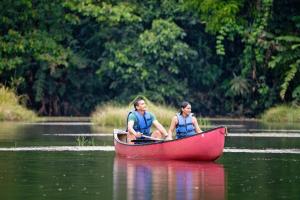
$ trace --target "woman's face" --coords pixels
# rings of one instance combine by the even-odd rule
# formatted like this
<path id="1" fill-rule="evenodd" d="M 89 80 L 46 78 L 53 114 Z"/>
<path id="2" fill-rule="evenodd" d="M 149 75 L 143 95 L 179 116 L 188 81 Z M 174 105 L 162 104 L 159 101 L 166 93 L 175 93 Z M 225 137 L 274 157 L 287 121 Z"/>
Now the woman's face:
<path id="1" fill-rule="evenodd" d="M 182 113 L 186 115 L 189 115 L 191 112 L 191 105 L 188 104 L 185 108 L 182 108 Z"/>

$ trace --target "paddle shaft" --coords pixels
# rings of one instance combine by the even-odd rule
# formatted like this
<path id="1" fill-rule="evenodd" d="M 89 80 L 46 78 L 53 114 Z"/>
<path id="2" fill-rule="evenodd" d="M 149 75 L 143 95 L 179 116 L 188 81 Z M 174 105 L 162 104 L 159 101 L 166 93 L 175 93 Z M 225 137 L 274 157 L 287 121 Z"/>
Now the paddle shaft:
<path id="1" fill-rule="evenodd" d="M 141 134 L 143 138 L 144 137 L 149 139 L 163 141 L 163 139 L 156 138 L 149 136 L 147 136 L 143 134 Z M 128 134 L 130 133 L 125 131 L 121 131 L 119 132 L 114 130 L 114 133 L 117 134 Z"/>

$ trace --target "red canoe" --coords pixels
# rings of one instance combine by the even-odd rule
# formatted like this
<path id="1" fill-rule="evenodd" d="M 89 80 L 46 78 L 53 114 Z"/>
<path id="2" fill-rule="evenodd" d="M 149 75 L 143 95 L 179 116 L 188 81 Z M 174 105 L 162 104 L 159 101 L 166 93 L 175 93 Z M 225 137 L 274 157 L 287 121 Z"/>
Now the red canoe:
<path id="1" fill-rule="evenodd" d="M 176 160 L 186 160 L 209 161 L 214 161 L 222 155 L 224 146 L 225 139 L 226 129 L 225 127 L 219 127 L 195 135 L 184 138 L 168 141 L 157 141 L 153 143 L 137 144 L 130 144 L 126 143 L 126 135 L 122 134 L 114 134 L 114 141 L 116 154 L 124 157 L 131 158 L 153 159 Z"/>

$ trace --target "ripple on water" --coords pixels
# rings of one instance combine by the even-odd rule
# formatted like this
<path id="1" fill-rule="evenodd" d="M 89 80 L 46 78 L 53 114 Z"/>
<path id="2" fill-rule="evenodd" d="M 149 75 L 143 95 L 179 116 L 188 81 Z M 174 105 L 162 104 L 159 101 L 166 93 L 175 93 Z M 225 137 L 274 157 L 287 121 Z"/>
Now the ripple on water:
<path id="1" fill-rule="evenodd" d="M 18 147 L 0 148 L 0 151 L 79 151 L 77 152 L 86 151 L 114 151 L 114 146 L 47 146 L 41 147 L 43 146 L 39 146 L 35 147 Z M 247 149 L 229 148 L 225 148 L 224 151 L 226 153 L 256 153 L 285 154 L 300 154 L 300 149 Z"/>

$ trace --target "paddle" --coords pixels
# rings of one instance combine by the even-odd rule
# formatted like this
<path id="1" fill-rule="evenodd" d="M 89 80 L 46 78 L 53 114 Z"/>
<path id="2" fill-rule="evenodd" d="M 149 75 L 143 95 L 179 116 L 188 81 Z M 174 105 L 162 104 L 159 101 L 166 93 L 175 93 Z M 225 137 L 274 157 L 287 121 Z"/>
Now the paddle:
<path id="1" fill-rule="evenodd" d="M 128 134 L 130 133 L 123 130 L 118 129 L 114 129 L 113 133 L 116 134 Z M 162 139 L 156 138 L 149 136 L 145 136 L 147 135 L 142 134 L 142 138 L 143 137 L 154 140 L 159 141 L 165 141 Z"/>

